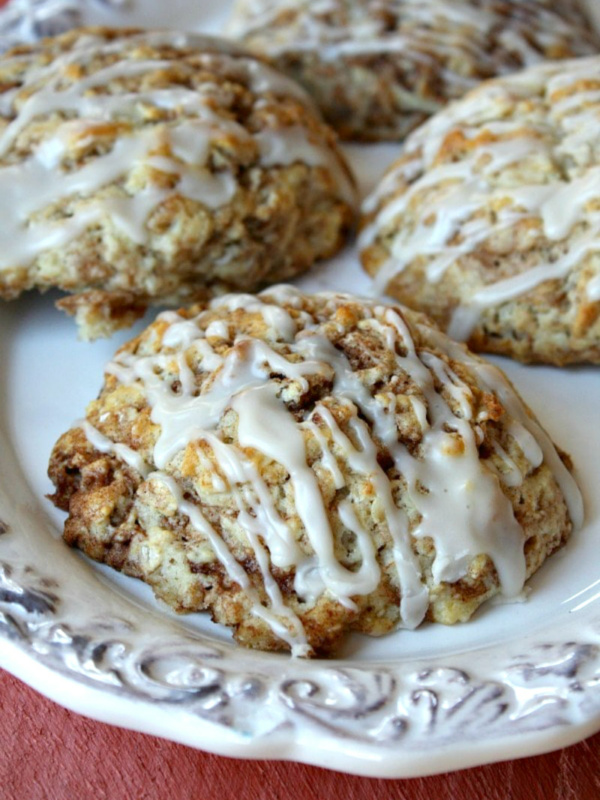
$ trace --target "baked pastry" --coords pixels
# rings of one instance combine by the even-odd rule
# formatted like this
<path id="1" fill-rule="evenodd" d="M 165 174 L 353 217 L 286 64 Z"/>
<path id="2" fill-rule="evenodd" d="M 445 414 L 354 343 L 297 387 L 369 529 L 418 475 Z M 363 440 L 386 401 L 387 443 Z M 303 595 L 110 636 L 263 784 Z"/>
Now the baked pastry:
<path id="1" fill-rule="evenodd" d="M 600 360 L 600 57 L 593 58 L 538 66 L 513 76 L 486 83 L 433 118 L 407 140 L 403 153 L 365 203 L 363 229 L 359 243 L 363 265 L 375 278 L 377 289 L 429 314 L 453 337 L 465 340 L 476 350 L 505 354 L 523 361 L 562 364 Z"/>
<path id="2" fill-rule="evenodd" d="M 145 332 L 121 349 L 107 368 L 101 395 L 89 405 L 85 419 L 62 436 L 53 451 L 48 472 L 57 489 L 51 500 L 69 514 L 64 530 L 65 540 L 91 557 L 148 582 L 157 596 L 181 613 L 209 609 L 215 620 L 232 627 L 238 643 L 264 649 L 288 649 L 299 656 L 329 653 L 350 629 L 378 636 L 400 626 L 414 628 L 426 618 L 445 623 L 467 620 L 484 600 L 500 592 L 515 597 L 523 583 L 581 522 L 581 498 L 568 468 L 501 372 L 442 335 L 424 316 L 396 307 L 337 294 L 306 295 L 283 285 L 255 296 L 231 295 L 189 310 L 163 312 Z"/>
<path id="3" fill-rule="evenodd" d="M 269 56 L 279 69 L 298 80 L 313 96 L 324 115 L 344 139 L 373 140 L 399 140 L 450 100 L 461 96 L 481 80 L 511 72 L 543 60 L 589 55 L 600 51 L 599 39 L 575 1 L 567 0 L 319 0 L 238 0 L 228 31 L 258 54 Z"/>
<path id="4" fill-rule="evenodd" d="M 76 315 L 84 337 L 102 336 L 130 323 L 151 303 L 181 304 L 224 289 L 250 291 L 306 270 L 316 259 L 332 255 L 341 246 L 353 219 L 354 191 L 352 179 L 331 130 L 323 124 L 304 91 L 235 45 L 216 39 L 173 32 L 97 29 L 82 29 L 13 50 L 0 60 L 0 194 L 3 199 L 0 257 L 0 297 L 14 298 L 26 289 L 57 287 L 73 294 L 58 305 Z"/>

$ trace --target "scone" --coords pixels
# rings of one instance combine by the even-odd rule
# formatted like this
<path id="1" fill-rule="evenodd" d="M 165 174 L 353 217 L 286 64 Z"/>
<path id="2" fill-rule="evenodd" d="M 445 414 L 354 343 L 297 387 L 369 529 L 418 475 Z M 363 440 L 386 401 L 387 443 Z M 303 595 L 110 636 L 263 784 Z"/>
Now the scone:
<path id="1" fill-rule="evenodd" d="M 51 499 L 69 514 L 64 531 L 65 540 L 95 559 L 149 583 L 158 597 L 180 612 L 210 611 L 214 620 L 231 627 L 238 642 L 251 647 L 310 655 L 329 653 L 350 629 L 378 636 L 400 627 L 415 628 L 425 619 L 448 623 L 467 620 L 484 600 L 500 592 L 512 598 L 522 591 L 523 583 L 581 522 L 581 499 L 571 474 L 549 439 L 500 372 L 442 334 L 424 316 L 396 307 L 338 294 L 306 295 L 283 285 L 256 296 L 234 294 L 188 310 L 164 312 L 145 332 L 121 349 L 107 368 L 103 390 L 88 408 L 86 418 L 62 436 L 53 451 L 48 472 L 57 490 Z"/>
<path id="2" fill-rule="evenodd" d="M 561 364 L 581 362 L 600 363 L 600 57 L 537 66 L 518 75 L 486 83 L 433 118 L 407 140 L 403 153 L 365 204 L 363 228 L 359 243 L 363 263 L 379 290 L 428 313 L 455 338 L 466 340 L 473 349 L 512 356 L 522 361 Z"/>
<path id="3" fill-rule="evenodd" d="M 92 338 L 131 323 L 151 303 L 181 304 L 225 290 L 255 291 L 258 287 L 296 275 L 339 249 L 353 220 L 354 190 L 352 178 L 331 131 L 321 120 L 307 95 L 294 83 L 233 44 L 216 39 L 174 32 L 82 29 L 15 49 L 0 59 L 0 188 L 2 219 L 0 234 L 0 296 L 10 300 L 27 289 L 57 287 L 73 294 L 59 304 L 77 317 L 84 337 Z"/>
<path id="4" fill-rule="evenodd" d="M 505 74 L 546 59 L 559 59 L 599 53 L 600 40 L 574 0 L 317 0 L 237 0 L 229 31 L 257 54 L 269 56 L 277 67 L 303 84 L 317 102 L 323 114 L 344 139 L 373 140 L 399 140 L 450 100 L 461 96 L 481 80 Z"/>

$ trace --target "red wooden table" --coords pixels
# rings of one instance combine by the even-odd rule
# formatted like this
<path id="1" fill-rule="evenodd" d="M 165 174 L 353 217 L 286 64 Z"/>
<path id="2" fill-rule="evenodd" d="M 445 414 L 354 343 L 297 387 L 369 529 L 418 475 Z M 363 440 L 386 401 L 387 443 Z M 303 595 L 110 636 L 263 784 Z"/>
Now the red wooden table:
<path id="1" fill-rule="evenodd" d="M 245 761 L 214 756 L 157 738 L 116 728 L 81 717 L 53 704 L 5 672 L 0 672 L 2 723 L 0 727 L 0 800 L 214 800 L 305 800 L 309 798 L 353 800 L 529 800 L 600 800 L 600 733 L 573 747 L 550 754 L 420 779 L 388 780 L 361 778 L 287 762 Z"/>

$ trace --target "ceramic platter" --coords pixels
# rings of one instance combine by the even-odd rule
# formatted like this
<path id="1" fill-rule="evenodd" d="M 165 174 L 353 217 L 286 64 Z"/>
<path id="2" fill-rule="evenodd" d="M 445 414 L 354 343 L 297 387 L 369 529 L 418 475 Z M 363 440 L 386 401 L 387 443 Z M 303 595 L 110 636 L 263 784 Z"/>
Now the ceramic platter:
<path id="1" fill-rule="evenodd" d="M 45 471 L 53 441 L 78 418 L 100 387 L 103 365 L 128 334 L 92 344 L 76 342 L 74 324 L 54 309 L 51 296 L 32 296 L 1 306 L 0 323 L 0 665 L 56 701 L 85 715 L 222 754 L 247 758 L 289 759 L 365 775 L 392 777 L 423 775 L 542 752 L 573 743 L 600 729 L 600 570 L 597 553 L 600 536 L 600 425 L 600 370 L 592 368 L 558 369 L 525 367 L 496 358 L 558 443 L 572 455 L 586 504 L 586 527 L 533 578 L 528 602 L 484 607 L 471 623 L 451 629 L 427 624 L 414 632 L 402 631 L 379 640 L 352 637 L 338 660 L 308 662 L 278 655 L 247 652 L 235 646 L 227 633 L 200 614 L 182 618 L 157 605 L 147 587 L 88 561 L 64 545 L 60 537 L 62 517 L 44 497 L 51 489 Z M 59 0 L 26 4 L 13 0 L 5 14 L 4 36 L 30 38 L 46 26 L 63 27 L 84 22 L 181 27 L 190 30 L 217 31 L 231 4 L 183 0 L 160 4 L 142 0 L 108 3 Z M 351 250 L 298 282 L 306 289 L 337 288 L 364 293 L 370 289 Z M 364 188 L 373 183 L 394 154 L 395 147 L 354 147 L 346 148 Z"/>

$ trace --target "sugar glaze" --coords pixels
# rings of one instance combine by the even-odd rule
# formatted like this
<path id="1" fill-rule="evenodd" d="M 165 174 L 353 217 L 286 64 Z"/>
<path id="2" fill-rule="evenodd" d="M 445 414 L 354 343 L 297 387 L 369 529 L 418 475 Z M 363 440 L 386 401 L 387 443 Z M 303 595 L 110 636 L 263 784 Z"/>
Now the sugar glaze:
<path id="1" fill-rule="evenodd" d="M 430 597 L 411 540 L 430 536 L 437 550 L 432 570 L 435 582 L 460 580 L 475 556 L 486 553 L 495 565 L 503 595 L 517 597 L 525 581 L 524 536 L 501 485 L 518 486 L 524 478 L 518 466 L 506 456 L 506 469 L 498 472 L 479 458 L 477 425 L 472 426 L 471 391 L 445 360 L 426 350 L 417 350 L 408 326 L 398 310 L 365 301 L 364 326 L 382 338 L 395 355 L 398 373 L 407 375 L 417 388 L 415 405 L 422 429 L 420 455 L 412 454 L 399 440 L 393 405 L 396 396 L 374 397 L 353 371 L 345 355 L 323 334 L 322 325 L 305 312 L 292 315 L 302 295 L 290 287 L 277 287 L 258 296 L 232 295 L 214 301 L 208 311 L 189 319 L 168 311 L 159 318 L 166 326 L 160 350 L 151 356 L 120 352 L 106 369 L 122 385 L 138 387 L 149 406 L 159 434 L 145 462 L 137 452 L 110 441 L 87 421 L 81 424 L 89 442 L 101 452 L 111 452 L 150 482 L 158 482 L 168 489 L 182 515 L 209 541 L 225 572 L 246 591 L 254 610 L 297 655 L 306 655 L 308 647 L 301 621 L 284 602 L 270 568 L 293 568 L 295 592 L 308 603 L 313 603 L 325 592 L 351 610 L 357 598 L 374 591 L 381 576 L 372 541 L 350 499 L 341 497 L 336 509 L 340 524 L 355 535 L 360 554 L 360 568 L 351 572 L 335 558 L 332 527 L 314 469 L 306 461 L 309 438 L 321 449 L 320 467 L 328 471 L 337 491 L 346 485 L 340 464 L 371 482 L 382 512 L 382 523 L 393 539 L 394 566 L 399 583 L 402 626 L 414 629 L 424 618 Z M 178 455 L 201 442 L 210 449 L 216 467 L 215 488 L 230 491 L 238 509 L 238 519 L 258 566 L 270 602 L 264 606 L 225 541 L 203 515 L 200 503 L 184 500 L 174 476 Z M 499 372 L 440 335 L 439 348 L 474 371 L 481 385 L 498 396 L 511 417 L 510 432 L 533 470 L 545 460 L 563 491 L 574 527 L 580 527 L 583 512 L 579 490 L 548 439 Z M 247 453 L 252 451 L 281 465 L 290 478 L 299 520 L 310 544 L 310 555 L 301 549 L 291 526 L 279 514 L 268 486 Z M 284 402 L 286 381 L 305 392 L 314 377 L 330 382 L 332 396 L 349 410 L 349 429 L 343 432 L 327 403 L 321 400 L 299 421 Z M 269 332 L 270 342 L 244 335 L 230 342 L 226 320 L 206 323 L 207 312 L 222 311 L 226 315 L 240 308 L 260 314 Z M 377 459 L 384 446 L 404 480 L 418 520 L 415 524 L 395 501 L 393 483 Z M 224 442 L 219 424 L 229 409 L 237 415 L 237 442 Z M 200 374 L 213 373 L 199 391 L 188 363 L 200 357 Z M 230 346 L 220 355 L 207 340 L 209 330 L 212 344 L 223 335 Z M 349 300 L 345 295 L 324 295 L 334 310 Z M 179 388 L 172 390 L 174 362 L 179 373 Z"/>
<path id="2" fill-rule="evenodd" d="M 101 35 L 83 34 L 72 50 L 56 57 L 50 64 L 38 67 L 30 65 L 17 88 L 7 89 L 0 97 L 0 113 L 5 119 L 0 138 L 0 213 L 4 222 L 0 231 L 0 272 L 26 265 L 47 249 L 66 245 L 88 228 L 109 218 L 119 231 L 143 246 L 148 240 L 147 222 L 153 211 L 172 196 L 184 196 L 214 210 L 230 202 L 240 187 L 233 169 L 210 169 L 211 144 L 225 135 L 256 152 L 256 164 L 264 168 L 298 162 L 329 169 L 340 197 L 354 204 L 354 189 L 337 154 L 326 142 L 313 139 L 302 127 L 267 127 L 253 134 L 223 112 L 213 110 L 220 97 L 226 106 L 225 89 L 209 79 L 196 90 L 180 86 L 134 90 L 127 89 L 128 78 L 142 79 L 162 69 L 177 68 L 178 60 L 149 58 L 143 54 L 145 46 L 168 46 L 176 49 L 196 49 L 198 66 L 235 77 L 256 93 L 256 104 L 274 96 L 291 96 L 310 107 L 310 101 L 298 86 L 233 46 L 217 39 L 166 32 L 148 32 L 107 42 Z M 39 119 L 56 118 L 52 132 L 32 147 L 32 153 L 21 160 L 15 159 L 23 138 Z M 116 137 L 111 147 L 78 165 L 74 153 L 102 145 L 102 133 L 113 124 Z M 179 119 L 178 123 L 140 124 L 153 108 Z M 160 182 L 146 177 L 148 168 L 173 177 L 174 186 L 167 188 Z M 22 54 L 5 60 L 6 67 L 19 70 L 24 63 Z M 119 58 L 114 63 L 98 68 L 93 65 L 96 58 Z M 117 80 L 125 83 L 112 95 L 101 90 Z M 88 70 L 78 81 L 70 76 L 80 70 Z M 54 209 L 63 201 L 67 207 L 58 213 Z M 141 179 L 146 185 L 141 190 L 133 187 Z"/>
<path id="3" fill-rule="evenodd" d="M 471 296 L 455 309 L 448 333 L 455 338 L 467 339 L 484 310 L 526 294 L 545 281 L 564 278 L 584 261 L 591 265 L 584 292 L 587 303 L 600 300 L 600 263 L 596 256 L 600 251 L 600 168 L 594 161 L 598 151 L 599 89 L 582 89 L 590 83 L 600 88 L 600 59 L 595 57 L 578 61 L 549 63 L 482 87 L 429 121 L 407 140 L 402 158 L 365 202 L 363 212 L 371 217 L 360 235 L 359 248 L 364 251 L 371 247 L 382 232 L 394 229 L 387 260 L 377 269 L 376 290 L 382 293 L 413 261 L 424 261 L 426 279 L 436 284 L 452 264 L 472 254 L 488 240 L 528 220 L 551 245 L 566 242 L 565 250 L 534 267 L 474 289 Z M 444 143 L 452 136 L 463 136 L 467 145 L 457 161 L 448 162 L 443 157 Z M 403 216 L 424 196 L 428 197 L 414 224 L 402 225 Z M 520 173 L 545 166 L 545 181 L 523 182 Z M 517 103 L 522 102 L 524 116 L 509 117 Z M 542 109 L 526 109 L 530 98 L 535 98 Z M 477 138 L 477 146 L 467 146 Z"/>

